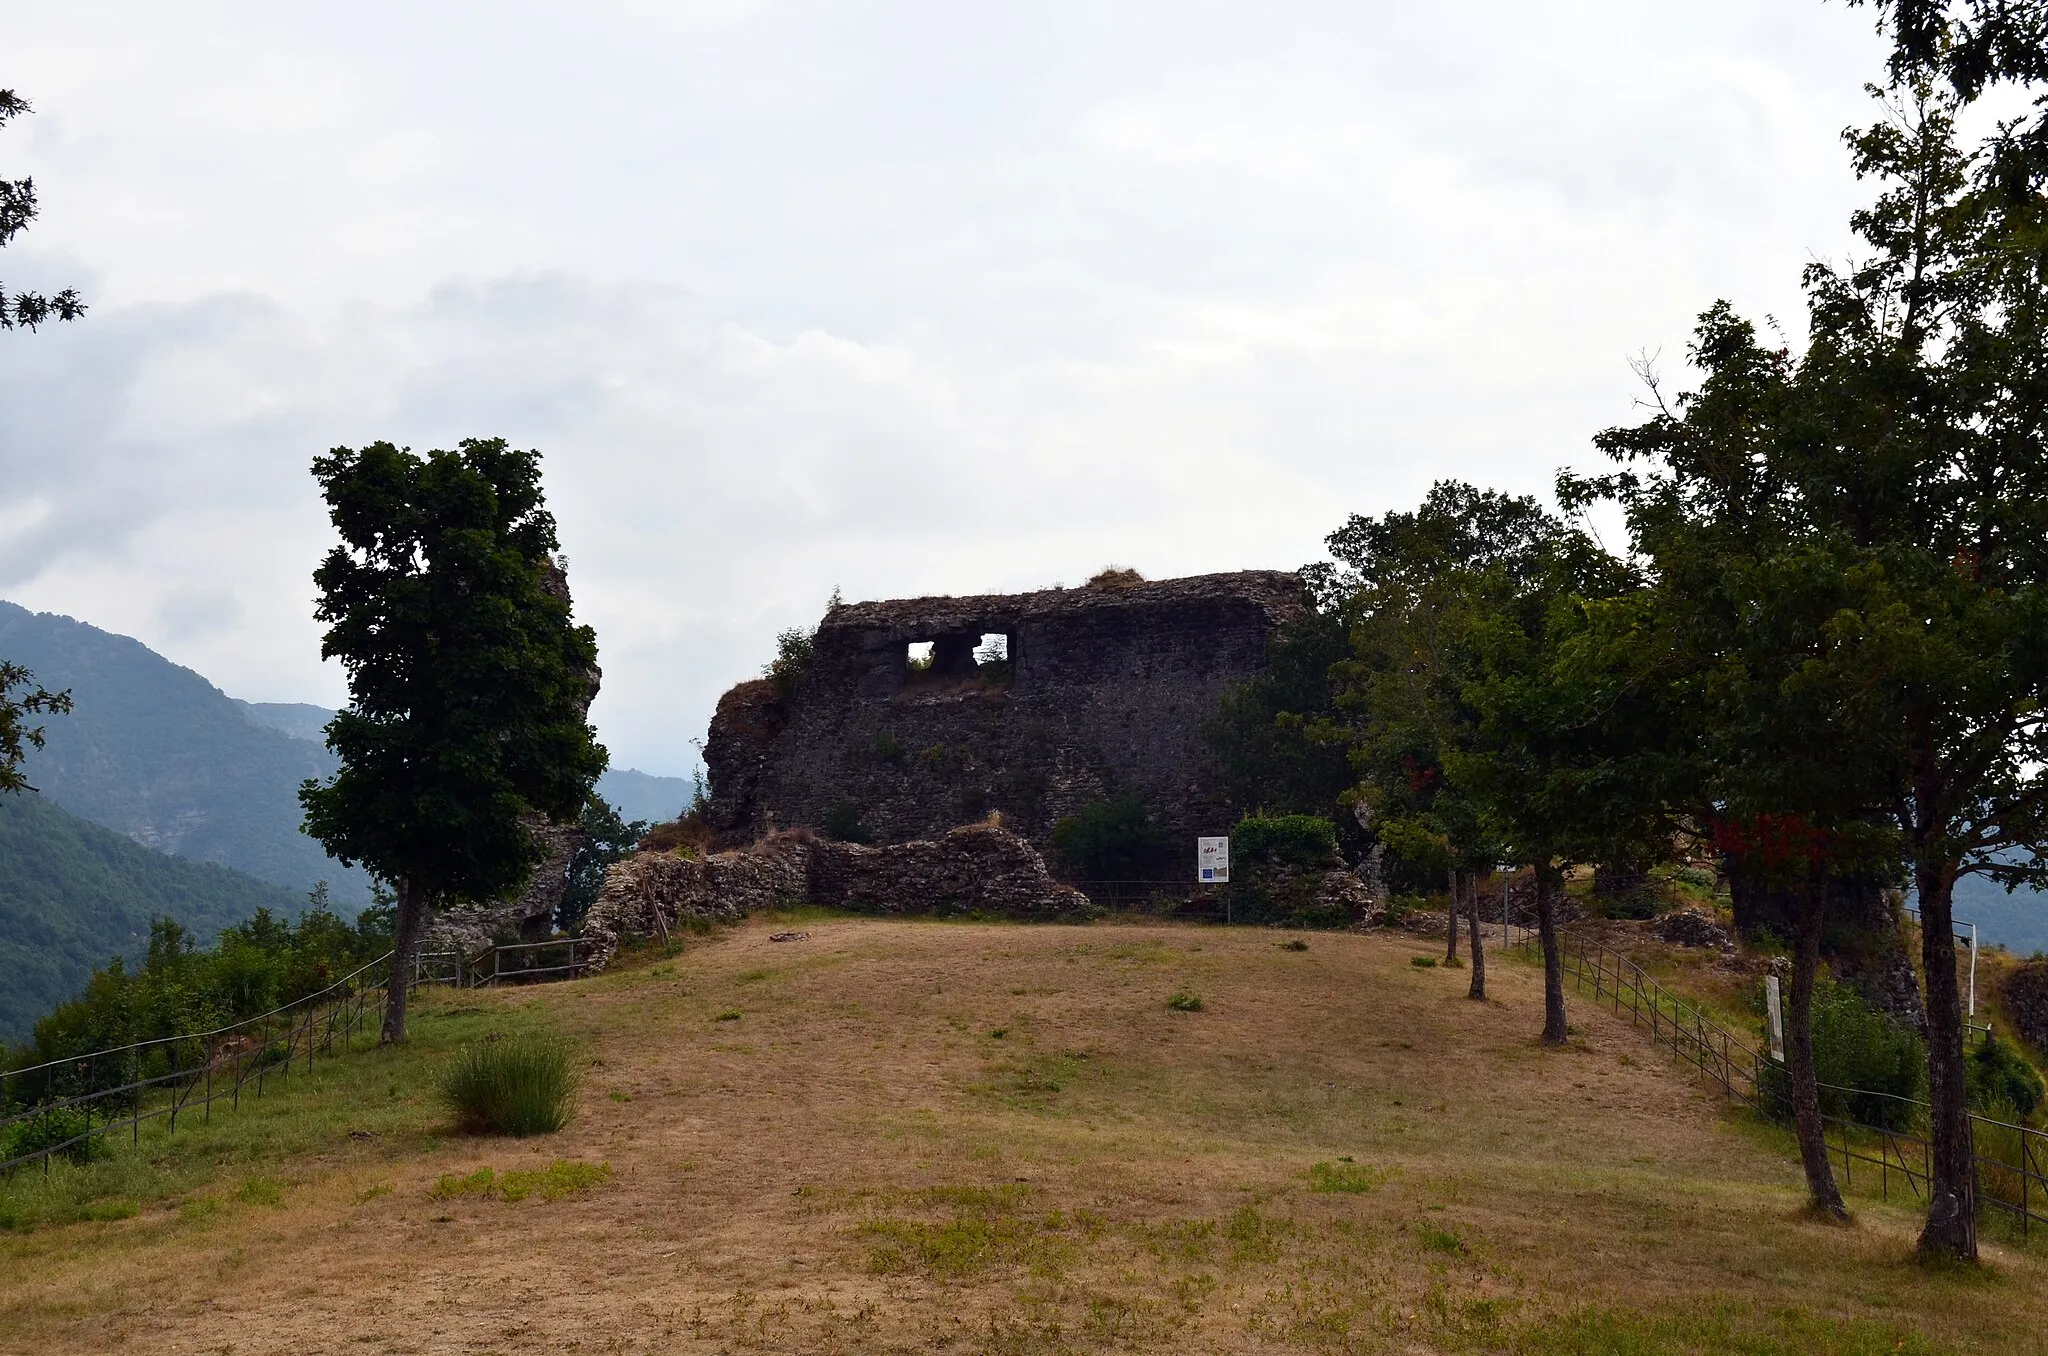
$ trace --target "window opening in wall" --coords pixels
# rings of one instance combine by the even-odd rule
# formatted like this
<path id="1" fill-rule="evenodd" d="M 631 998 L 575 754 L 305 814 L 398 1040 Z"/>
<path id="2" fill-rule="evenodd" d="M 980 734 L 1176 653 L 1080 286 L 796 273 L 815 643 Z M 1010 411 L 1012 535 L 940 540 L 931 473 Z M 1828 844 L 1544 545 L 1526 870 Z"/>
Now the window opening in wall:
<path id="1" fill-rule="evenodd" d="M 913 675 L 929 672 L 933 661 L 934 643 L 929 641 L 909 643 L 907 647 L 907 669 Z"/>
<path id="2" fill-rule="evenodd" d="M 977 676 L 985 682 L 1009 682 L 1013 674 L 1009 638 L 1006 633 L 984 633 L 974 653 Z"/>

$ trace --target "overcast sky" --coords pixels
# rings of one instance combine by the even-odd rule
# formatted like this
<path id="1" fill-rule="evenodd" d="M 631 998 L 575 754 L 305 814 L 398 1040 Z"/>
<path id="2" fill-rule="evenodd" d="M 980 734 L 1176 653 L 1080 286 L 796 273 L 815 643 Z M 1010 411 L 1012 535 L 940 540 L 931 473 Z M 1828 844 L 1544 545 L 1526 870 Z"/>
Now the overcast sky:
<path id="1" fill-rule="evenodd" d="M 1694 316 L 1720 296 L 1799 335 L 1798 269 L 1847 249 L 1846 215 L 1861 198 L 1838 138 L 1882 64 L 1870 12 L 1812 0 L 1627 3 L 1032 4 L 524 3 L 0 3 L 0 79 L 38 107 L 0 134 L 0 176 L 35 176 L 44 215 L 0 257 L 7 285 L 79 286 L 93 307 L 77 325 L 0 336 L 0 596 L 133 635 L 247 700 L 342 702 L 341 674 L 319 662 L 309 576 L 330 537 L 306 467 L 325 448 L 386 438 L 422 449 L 491 434 L 541 449 L 581 616 L 598 629 L 606 680 L 594 715 L 617 765 L 683 774 L 720 690 L 760 670 L 780 628 L 813 623 L 835 585 L 848 600 L 1073 584 L 1110 562 L 1155 576 L 1305 563 L 1347 514 L 1408 506 L 1439 476 L 1544 494 L 1560 464 L 1591 465 L 1590 434 L 1634 417 L 1630 354 L 1660 350 L 1673 368 Z"/>

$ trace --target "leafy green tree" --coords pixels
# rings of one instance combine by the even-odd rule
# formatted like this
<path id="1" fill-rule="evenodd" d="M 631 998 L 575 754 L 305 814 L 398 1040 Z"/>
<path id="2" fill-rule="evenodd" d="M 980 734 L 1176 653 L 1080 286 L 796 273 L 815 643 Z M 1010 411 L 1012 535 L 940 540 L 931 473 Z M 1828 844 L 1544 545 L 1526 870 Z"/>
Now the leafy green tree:
<path id="1" fill-rule="evenodd" d="M 573 932 L 597 896 L 609 866 L 632 854 L 653 826 L 651 821 L 624 821 L 618 809 L 594 792 L 586 801 L 580 820 L 583 836 L 570 861 L 565 889 L 556 911 L 555 926 L 564 933 Z"/>
<path id="2" fill-rule="evenodd" d="M 26 667 L 0 660 L 0 793 L 33 790 L 21 768 L 29 747 L 41 749 L 45 742 L 44 727 L 27 723 L 27 717 L 46 714 L 67 714 L 73 709 L 69 691 L 53 693 L 34 683 L 33 675 Z"/>
<path id="3" fill-rule="evenodd" d="M 69 693 L 51 693 L 33 683 L 33 675 L 25 667 L 0 661 L 0 793 L 30 789 L 20 769 L 28 746 L 43 748 L 43 727 L 26 724 L 25 716 L 70 712 Z M 33 292 L 10 292 L 0 284 L 0 329 L 26 328 L 33 331 L 53 316 L 60 320 L 75 320 L 87 309 L 75 290 L 67 289 L 49 297 Z M 31 178 L 0 180 L 0 248 L 4 248 L 37 217 L 36 188 Z M 0 90 L 0 126 L 33 110 L 30 103 L 11 90 Z"/>
<path id="4" fill-rule="evenodd" d="M 1339 596 L 1321 595 L 1305 617 L 1282 628 L 1268 641 L 1265 669 L 1225 692 L 1216 714 L 1203 724 L 1203 739 L 1215 759 L 1220 786 L 1233 805 L 1251 813 L 1337 815 L 1343 795 L 1354 783 L 1343 738 L 1328 736 L 1338 715 L 1330 674 L 1332 667 L 1349 657 L 1349 644 Z"/>
<path id="5" fill-rule="evenodd" d="M 1880 122 L 1847 136 L 1859 174 L 1878 183 L 1877 199 L 1851 220 L 1871 252 L 1852 267 L 1808 267 L 1809 342 L 1801 355 L 1767 347 L 1723 305 L 1705 315 L 1694 347 L 1703 393 L 1601 442 L 1631 468 L 1602 483 L 1628 509 L 1638 551 L 1704 601 L 1737 616 L 1759 652 L 1799 660 L 1778 670 L 1743 662 L 1737 672 L 1772 684 L 1771 707 L 1796 741 L 1760 725 L 1743 781 L 1758 800 L 1814 797 L 1830 808 L 1819 828 L 1842 842 L 1862 834 L 1872 857 L 1887 836 L 1908 867 L 1923 910 L 1933 1181 L 1923 1251 L 1975 1258 L 1975 1187 L 1951 906 L 1956 879 L 1975 872 L 2011 885 L 2048 882 L 2048 453 L 2048 154 L 2038 120 L 2000 124 L 1979 147 L 1960 146 L 1956 128 L 1963 102 L 1999 79 L 2040 80 L 2037 59 L 1992 42 L 1972 71 L 1955 67 L 1990 20 L 2040 19 L 2040 6 L 1962 6 L 1886 5 L 1907 26 Z M 1932 49 L 1917 46 L 1924 23 L 1941 27 Z"/>
<path id="6" fill-rule="evenodd" d="M 9 291 L 0 284 L 0 329 L 24 328 L 32 331 L 53 318 L 63 321 L 75 320 L 88 309 L 75 290 L 68 288 L 47 297 L 37 292 Z M 4 248 L 39 215 L 34 180 L 25 177 L 16 181 L 0 180 L 0 248 Z M 11 90 L 0 90 L 0 127 L 16 117 L 32 112 L 31 104 Z"/>
<path id="7" fill-rule="evenodd" d="M 1578 536 L 1534 501 L 1447 481 L 1435 485 L 1418 511 L 1354 518 L 1328 540 L 1346 597 L 1352 657 L 1334 670 L 1340 705 L 1349 715 L 1350 759 L 1359 779 L 1354 798 L 1381 841 L 1411 862 L 1427 861 L 1448 875 L 1452 902 L 1447 955 L 1456 956 L 1458 912 L 1476 909 L 1478 875 L 1509 855 L 1540 847 L 1528 834 L 1529 814 L 1488 791 L 1501 782 L 1507 750 L 1488 746 L 1487 710 L 1474 703 L 1490 673 L 1509 658 L 1506 637 L 1520 626 L 1539 636 L 1550 591 L 1567 582 L 1559 563 L 1575 549 L 1577 558 L 1593 558 Z M 1562 977 L 1553 925 L 1544 925 L 1547 972 L 1546 1032 L 1564 1039 Z M 1539 918 L 1554 916 L 1556 854 L 1540 851 L 1527 862 L 1539 866 Z M 1484 996 L 1483 971 L 1475 964 L 1473 995 Z"/>
<path id="8" fill-rule="evenodd" d="M 551 553 L 558 547 L 554 520 L 544 505 L 538 453 L 509 449 L 502 439 L 470 440 L 423 457 L 383 442 L 317 457 L 312 467 L 342 539 L 317 570 L 318 619 L 329 624 L 321 653 L 342 662 L 350 683 L 350 703 L 326 728 L 342 767 L 330 781 L 301 788 L 307 831 L 346 864 L 361 864 L 396 887 L 396 933 L 383 1038 L 404 1040 L 406 983 L 429 910 L 442 901 L 485 901 L 518 891 L 545 851 L 521 819 L 530 810 L 562 822 L 580 815 L 607 760 L 584 716 L 597 657 L 594 632 L 575 623 Z"/>

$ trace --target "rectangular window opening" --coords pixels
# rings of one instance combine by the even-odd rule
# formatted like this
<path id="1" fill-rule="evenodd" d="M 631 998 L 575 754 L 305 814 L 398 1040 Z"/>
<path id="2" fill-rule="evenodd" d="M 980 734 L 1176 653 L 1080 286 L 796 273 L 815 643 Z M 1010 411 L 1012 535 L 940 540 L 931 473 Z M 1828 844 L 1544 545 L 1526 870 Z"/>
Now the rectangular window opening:
<path id="1" fill-rule="evenodd" d="M 983 633 L 974 652 L 977 674 L 985 682 L 1009 682 L 1014 672 L 1011 657 L 1010 638 L 1007 633 Z"/>

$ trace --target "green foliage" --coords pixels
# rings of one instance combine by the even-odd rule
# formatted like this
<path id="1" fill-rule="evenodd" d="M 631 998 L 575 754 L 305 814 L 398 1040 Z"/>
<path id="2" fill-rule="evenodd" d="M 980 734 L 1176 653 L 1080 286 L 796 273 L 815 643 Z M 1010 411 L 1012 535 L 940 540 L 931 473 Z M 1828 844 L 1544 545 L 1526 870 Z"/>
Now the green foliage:
<path id="1" fill-rule="evenodd" d="M 1163 839 L 1148 809 L 1135 794 L 1127 793 L 1109 800 L 1094 802 L 1056 822 L 1050 839 L 1055 853 L 1067 868 L 1091 880 L 1140 879 L 1156 867 L 1164 847 Z"/>
<path id="2" fill-rule="evenodd" d="M 1233 872 L 1239 867 L 1284 866 L 1306 871 L 1324 868 L 1340 861 L 1333 824 L 1327 819 L 1299 813 L 1275 817 L 1245 817 L 1229 832 Z"/>
<path id="3" fill-rule="evenodd" d="M 34 292 L 0 292 L 0 330 L 25 329 L 32 331 L 53 318 L 63 321 L 76 320 L 87 308 L 75 289 L 68 288 L 49 296 Z M 17 180 L 0 180 L 0 247 L 4 247 L 39 214 L 34 180 L 25 178 Z M 0 126 L 16 117 L 33 112 L 31 103 L 10 90 L 0 90 Z"/>
<path id="4" fill-rule="evenodd" d="M 1167 1001 L 1167 1006 L 1170 1010 L 1178 1012 L 1196 1012 L 1204 1010 L 1204 1005 L 1200 997 L 1186 990 L 1175 992 Z"/>
<path id="5" fill-rule="evenodd" d="M 1816 979 L 1813 1000 L 1813 1038 L 1821 1107 L 1828 1116 L 1847 1116 L 1867 1124 L 1902 1130 L 1911 1124 L 1917 1111 L 1904 1100 L 1922 1097 L 1925 1087 L 1925 1045 L 1915 1033 L 1867 1002 L 1852 988 L 1822 976 Z M 1790 1117 L 1789 1083 L 1784 1067 L 1767 1063 L 1759 1090 L 1779 1114 Z M 1752 994 L 1752 1006 L 1761 1012 L 1764 1003 L 1760 984 Z"/>
<path id="6" fill-rule="evenodd" d="M 562 1039 L 527 1034 L 465 1047 L 443 1069 L 438 1083 L 441 1099 L 454 1116 L 459 1128 L 468 1133 L 528 1136 L 559 1131 L 571 1116 L 580 1080 L 573 1048 Z"/>
<path id="7" fill-rule="evenodd" d="M 858 803 L 850 799 L 842 799 L 827 810 L 820 827 L 829 838 L 838 841 L 860 844 L 873 843 L 874 833 L 862 822 L 861 809 Z"/>
<path id="8" fill-rule="evenodd" d="M 574 932 L 601 888 L 608 866 L 632 854 L 653 825 L 646 821 L 627 822 L 614 806 L 593 791 L 585 803 L 580 825 L 584 835 L 571 858 L 565 889 L 555 915 L 555 927 L 562 932 Z"/>
<path id="9" fill-rule="evenodd" d="M 69 717 L 48 722 L 44 749 L 30 756 L 30 781 L 61 809 L 132 838 L 146 838 L 189 860 L 219 863 L 301 895 L 320 879 L 329 880 L 337 910 L 346 914 L 369 898 L 369 877 L 341 865 L 303 832 L 298 790 L 304 779 L 328 777 L 338 764 L 321 739 L 290 736 L 271 721 L 304 729 L 305 720 L 279 721 L 276 709 L 248 705 L 226 696 L 200 675 L 170 662 L 137 642 L 73 620 L 0 602 L 0 654 L 31 669 L 50 686 L 67 688 L 75 704 Z M 97 947 L 89 959 L 99 960 L 118 946 Z"/>
<path id="10" fill-rule="evenodd" d="M 75 1107 L 54 1107 L 33 1119 L 19 1122 L 0 1133 L 0 1160 L 8 1160 L 63 1146 L 63 1155 L 73 1163 L 87 1163 L 104 1150 L 100 1137 L 87 1135 L 92 1126 L 83 1110 Z"/>
<path id="11" fill-rule="evenodd" d="M 1263 807 L 1284 814 L 1332 815 L 1353 780 L 1341 733 L 1329 671 L 1349 655 L 1345 623 L 1335 610 L 1319 607 L 1279 630 L 1268 640 L 1264 670 L 1225 692 L 1217 713 L 1204 723 L 1202 737 L 1215 759 L 1219 783 L 1233 805 Z"/>
<path id="12" fill-rule="evenodd" d="M 486 900 L 520 889 L 544 850 L 519 817 L 528 808 L 565 821 L 580 814 L 606 759 L 584 716 L 597 656 L 594 632 L 571 621 L 570 603 L 552 557 L 556 524 L 544 506 L 538 453 L 510 449 L 502 439 L 466 439 L 455 452 L 436 450 L 423 457 L 382 442 L 320 456 L 313 469 L 342 540 L 316 572 L 319 620 L 328 624 L 321 656 L 342 661 L 352 699 L 327 730 L 342 767 L 326 784 L 308 782 L 301 792 L 308 830 L 342 861 L 363 863 L 384 880 L 415 883 L 426 899 Z"/>
<path id="13" fill-rule="evenodd" d="M 294 915 L 305 903 L 288 891 L 219 866 L 171 857 L 68 814 L 40 795 L 0 798 L 0 977 L 0 1043 L 27 1038 L 36 1021 L 82 990 L 111 955 L 139 962 L 152 917 L 172 917 L 195 935 L 210 940 L 223 928 L 267 908 L 276 916 Z"/>
<path id="14" fill-rule="evenodd" d="M 799 680 L 809 669 L 815 658 L 814 633 L 791 627 L 777 634 L 777 657 L 763 668 L 763 673 L 785 698 L 790 694 Z"/>
<path id="15" fill-rule="evenodd" d="M 46 743 L 44 726 L 27 724 L 27 717 L 43 714 L 70 714 L 73 702 L 68 691 L 53 693 L 35 683 L 31 670 L 17 663 L 0 661 L 0 792 L 32 791 L 22 770 L 27 748 L 43 749 Z M 0 308 L 4 308 L 5 298 L 0 295 Z"/>
<path id="16" fill-rule="evenodd" d="M 1967 1061 L 1968 1098 L 1974 1107 L 1989 1114 L 1993 1107 L 2010 1107 L 2023 1122 L 2040 1106 L 2044 1093 L 2043 1079 L 2014 1044 L 1992 1033 L 1971 1049 Z"/>
<path id="17" fill-rule="evenodd" d="M 217 945 L 208 951 L 196 948 L 191 930 L 172 918 L 159 916 L 149 920 L 147 949 L 141 964 L 132 968 L 118 957 L 93 971 L 79 996 L 61 1004 L 35 1024 L 33 1042 L 18 1058 L 38 1063 L 107 1048 L 214 1028 L 256 1015 L 321 990 L 390 949 L 389 915 L 367 910 L 350 924 L 327 909 L 324 892 L 316 890 L 308 908 L 292 922 L 261 906 L 243 922 L 221 930 Z"/>

